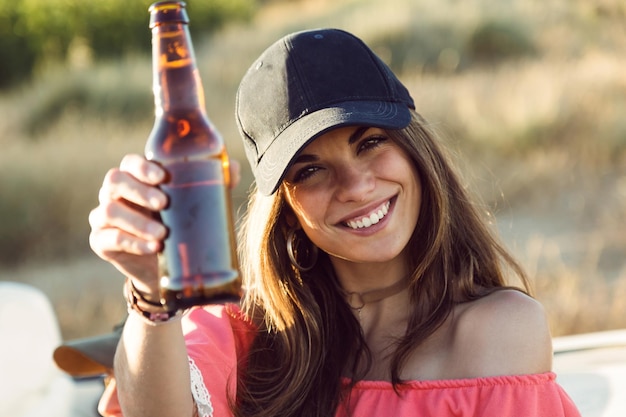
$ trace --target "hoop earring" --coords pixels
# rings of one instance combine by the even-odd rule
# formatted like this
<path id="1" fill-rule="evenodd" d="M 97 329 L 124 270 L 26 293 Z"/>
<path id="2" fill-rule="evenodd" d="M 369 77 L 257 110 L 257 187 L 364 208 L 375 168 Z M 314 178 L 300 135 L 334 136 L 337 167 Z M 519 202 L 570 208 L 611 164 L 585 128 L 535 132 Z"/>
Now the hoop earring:
<path id="1" fill-rule="evenodd" d="M 301 246 L 305 239 L 301 239 L 296 243 L 296 233 L 299 229 L 295 227 L 291 227 L 287 233 L 286 239 L 287 253 L 291 263 L 299 272 L 306 272 L 312 269 L 316 264 L 318 256 L 318 247 L 311 243 L 310 247 L 305 248 L 303 252 L 309 260 L 309 265 L 303 266 L 298 262 L 297 257 L 299 250 L 299 246 Z"/>

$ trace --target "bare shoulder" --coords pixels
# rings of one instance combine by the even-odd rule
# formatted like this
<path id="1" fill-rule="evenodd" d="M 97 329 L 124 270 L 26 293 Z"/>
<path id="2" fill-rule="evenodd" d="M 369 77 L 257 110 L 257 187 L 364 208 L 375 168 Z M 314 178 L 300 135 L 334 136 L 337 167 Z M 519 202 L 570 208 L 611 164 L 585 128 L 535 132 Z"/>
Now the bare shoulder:
<path id="1" fill-rule="evenodd" d="M 550 371 L 552 366 L 552 347 L 549 326 L 543 306 L 533 298 L 519 291 L 506 289 L 498 291 L 470 303 L 460 310 L 455 320 L 455 350 L 459 355 L 463 355 L 459 362 L 465 373 L 475 377 L 503 375 L 514 375 L 540 373 Z"/>

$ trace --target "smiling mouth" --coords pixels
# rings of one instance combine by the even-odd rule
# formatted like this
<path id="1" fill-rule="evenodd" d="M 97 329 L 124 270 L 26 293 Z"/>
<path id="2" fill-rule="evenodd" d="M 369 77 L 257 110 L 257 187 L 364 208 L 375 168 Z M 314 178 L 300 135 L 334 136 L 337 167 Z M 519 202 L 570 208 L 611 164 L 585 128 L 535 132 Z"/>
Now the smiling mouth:
<path id="1" fill-rule="evenodd" d="M 358 218 L 353 219 L 345 222 L 345 225 L 354 230 L 367 228 L 372 226 L 372 225 L 376 224 L 386 216 L 389 210 L 391 203 L 389 200 L 379 207 L 375 209 L 368 215 Z"/>

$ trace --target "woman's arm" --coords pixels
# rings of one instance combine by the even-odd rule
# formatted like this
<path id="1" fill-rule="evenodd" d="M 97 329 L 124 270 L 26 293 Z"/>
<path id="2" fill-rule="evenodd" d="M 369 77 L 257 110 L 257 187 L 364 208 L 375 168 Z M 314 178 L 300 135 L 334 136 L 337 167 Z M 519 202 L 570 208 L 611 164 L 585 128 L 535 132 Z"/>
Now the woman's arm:
<path id="1" fill-rule="evenodd" d="M 116 267 L 129 280 L 138 293 L 150 302 L 157 304 L 159 290 L 158 281 L 157 255 L 167 230 L 154 214 L 166 206 L 168 197 L 157 187 L 165 179 L 165 171 L 158 165 L 148 161 L 140 155 L 127 155 L 122 161 L 119 168 L 113 168 L 106 175 L 99 193 L 99 204 L 90 214 L 89 219 L 91 227 L 90 244 L 96 254 Z M 157 324 L 151 323 L 138 312 L 131 309 L 116 354 L 114 369 L 117 387 L 117 395 L 124 417 L 192 416 L 194 407 L 192 398 L 188 357 L 179 317 Z"/>
<path id="2" fill-rule="evenodd" d="M 187 352 L 182 332 L 180 320 L 176 319 L 156 326 L 149 324 L 137 314 L 131 313 L 128 318 L 116 354 L 114 368 L 117 384 L 119 401 L 125 417 L 192 416 L 194 407 L 191 392 Z"/>

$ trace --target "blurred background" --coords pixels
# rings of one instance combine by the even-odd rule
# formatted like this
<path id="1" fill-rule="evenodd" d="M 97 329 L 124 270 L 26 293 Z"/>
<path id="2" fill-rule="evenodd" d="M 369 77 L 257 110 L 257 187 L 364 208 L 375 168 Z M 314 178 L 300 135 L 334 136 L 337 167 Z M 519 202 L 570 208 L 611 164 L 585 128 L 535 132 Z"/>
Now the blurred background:
<path id="1" fill-rule="evenodd" d="M 361 37 L 396 71 L 412 93 L 418 109 L 442 135 L 455 157 L 468 187 L 480 197 L 505 242 L 528 270 L 538 299 L 546 306 L 554 336 L 626 327 L 626 24 L 626 2 L 617 0 L 187 0 L 191 27 L 206 94 L 208 115 L 222 133 L 232 157 L 244 162 L 243 182 L 234 192 L 236 210 L 241 213 L 251 180 L 234 121 L 234 96 L 240 78 L 259 53 L 282 35 L 297 30 L 321 27 L 341 27 Z M 89 252 L 87 214 L 97 203 L 97 193 L 105 172 L 129 152 L 141 153 L 153 121 L 152 79 L 147 9 L 151 0 L 0 0 L 0 281 L 18 281 L 36 286 L 50 298 L 65 340 L 107 332 L 125 316 L 121 274 Z"/>

